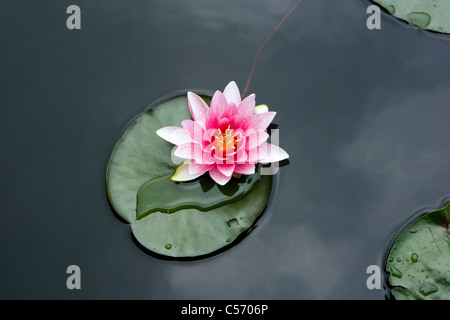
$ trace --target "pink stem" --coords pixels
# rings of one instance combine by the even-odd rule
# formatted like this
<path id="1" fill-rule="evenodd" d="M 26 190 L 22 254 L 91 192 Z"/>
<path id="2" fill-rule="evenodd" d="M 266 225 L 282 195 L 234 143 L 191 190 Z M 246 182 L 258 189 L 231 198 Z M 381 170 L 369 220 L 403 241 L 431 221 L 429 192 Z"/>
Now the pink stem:
<path id="1" fill-rule="evenodd" d="M 284 22 L 290 15 L 301 2 L 303 0 L 298 0 L 287 13 L 280 21 L 266 38 L 262 44 L 259 48 L 254 58 L 250 72 L 247 80 L 246 85 L 242 93 L 243 98 L 244 97 L 249 87 L 254 71 L 258 58 L 262 50 L 267 43 Z"/>

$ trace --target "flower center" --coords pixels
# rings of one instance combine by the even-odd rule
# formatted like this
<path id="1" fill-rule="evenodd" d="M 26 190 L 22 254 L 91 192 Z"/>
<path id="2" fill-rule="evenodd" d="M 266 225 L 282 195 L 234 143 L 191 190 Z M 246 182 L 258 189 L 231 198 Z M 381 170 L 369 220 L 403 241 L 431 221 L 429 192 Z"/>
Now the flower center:
<path id="1" fill-rule="evenodd" d="M 237 136 L 238 132 L 234 132 L 234 130 L 230 128 L 230 124 L 224 133 L 220 128 L 216 130 L 211 140 L 213 144 L 213 150 L 215 150 L 215 154 L 218 156 L 226 157 L 227 153 L 231 154 L 235 152 L 237 148 L 237 144 L 239 140 Z"/>

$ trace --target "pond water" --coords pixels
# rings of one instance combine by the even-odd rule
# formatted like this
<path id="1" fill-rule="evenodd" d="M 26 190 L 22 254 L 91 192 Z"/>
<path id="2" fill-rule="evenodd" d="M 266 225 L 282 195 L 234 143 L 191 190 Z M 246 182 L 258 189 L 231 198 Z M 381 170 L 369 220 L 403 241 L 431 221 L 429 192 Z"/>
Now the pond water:
<path id="1" fill-rule="evenodd" d="M 0 165 L 0 299 L 385 299 L 385 290 L 368 290 L 366 269 L 371 265 L 384 266 L 384 259 L 394 237 L 415 214 L 427 208 L 438 208 L 450 194 L 449 146 L 450 88 L 450 37 L 419 30 L 382 12 L 380 31 L 366 28 L 368 0 L 304 0 L 266 45 L 259 58 L 248 93 L 255 93 L 257 104 L 263 103 L 278 112 L 274 120 L 280 131 L 280 146 L 290 154 L 289 164 L 278 172 L 276 196 L 253 232 L 231 249 L 200 261 L 167 261 L 151 256 L 134 243 L 129 225 L 120 221 L 109 206 L 105 185 L 106 166 L 114 144 L 127 124 L 155 100 L 179 90 L 221 90 L 233 79 L 243 90 L 256 50 L 295 1 L 227 1 L 193 0 L 174 3 L 143 1 L 76 1 L 81 9 L 82 30 L 66 29 L 66 7 L 73 3 L 65 1 L 10 1 L 0 4 L 1 60 L 0 131 L 2 138 Z M 67 290 L 67 266 L 76 264 L 81 268 L 81 290 Z"/>

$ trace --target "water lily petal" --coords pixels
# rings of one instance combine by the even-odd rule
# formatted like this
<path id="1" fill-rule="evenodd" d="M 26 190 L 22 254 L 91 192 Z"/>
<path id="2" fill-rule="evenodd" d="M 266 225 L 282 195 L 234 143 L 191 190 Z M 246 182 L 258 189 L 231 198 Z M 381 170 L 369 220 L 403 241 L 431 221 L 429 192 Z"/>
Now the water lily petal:
<path id="1" fill-rule="evenodd" d="M 229 103 L 226 107 L 221 117 L 223 118 L 227 118 L 229 119 L 233 117 L 234 116 L 239 114 L 239 110 L 237 106 L 233 103 Z"/>
<path id="2" fill-rule="evenodd" d="M 194 175 L 202 174 L 212 169 L 215 165 L 216 164 L 198 164 L 194 162 L 191 162 L 189 165 L 189 174 Z"/>
<path id="3" fill-rule="evenodd" d="M 218 121 L 222 116 L 228 104 L 228 103 L 225 97 L 222 92 L 218 91 L 216 91 L 213 96 L 212 100 L 211 101 L 211 106 L 206 115 L 205 122 L 205 128 L 208 129 L 212 128 L 213 129 L 217 129 L 218 127 Z"/>
<path id="4" fill-rule="evenodd" d="M 206 145 L 204 143 L 203 148 L 203 152 L 204 156 L 206 154 L 210 156 L 210 157 L 214 159 L 213 162 L 215 162 L 215 151 L 216 147 L 214 143 L 210 143 Z"/>
<path id="5" fill-rule="evenodd" d="M 263 143 L 269 138 L 269 134 L 266 131 L 262 130 L 256 130 L 250 129 L 249 131 L 248 129 L 246 133 L 247 137 L 246 151 L 253 149 L 257 147 Z"/>
<path id="6" fill-rule="evenodd" d="M 216 160 L 214 156 L 213 155 L 212 147 L 215 146 L 212 144 L 210 144 L 205 147 L 204 146 L 201 152 L 201 157 L 200 155 L 196 155 L 195 159 L 195 163 L 200 164 L 208 164 L 206 165 L 215 164 L 216 162 Z"/>
<path id="7" fill-rule="evenodd" d="M 233 163 L 231 164 L 217 164 L 217 168 L 220 172 L 226 176 L 231 176 L 234 170 L 235 166 L 235 164 Z"/>
<path id="8" fill-rule="evenodd" d="M 255 94 L 251 94 L 243 100 L 242 101 L 239 105 L 239 110 L 241 115 L 245 116 L 249 116 L 253 114 L 255 109 Z"/>
<path id="9" fill-rule="evenodd" d="M 246 162 L 248 158 L 247 153 L 245 149 L 246 148 L 241 148 L 243 149 L 239 149 L 233 157 L 234 162 L 237 164 L 242 164 L 246 163 Z"/>
<path id="10" fill-rule="evenodd" d="M 252 120 L 253 116 L 249 117 L 238 114 L 238 115 L 233 116 L 230 120 L 230 124 L 232 128 L 237 129 L 241 129 L 245 131 L 246 130 L 251 127 L 253 119 Z"/>
<path id="11" fill-rule="evenodd" d="M 214 181 L 220 185 L 224 185 L 231 179 L 232 175 L 228 176 L 225 175 L 220 172 L 217 168 L 218 167 L 215 167 L 209 171 L 209 174 Z"/>
<path id="12" fill-rule="evenodd" d="M 215 137 L 218 132 L 218 129 L 207 129 L 209 130 L 205 130 L 203 134 L 202 144 L 204 151 L 209 152 L 211 151 L 211 148 L 214 144 L 211 143 L 215 140 Z M 210 148 L 207 150 L 204 149 L 208 147 Z"/>
<path id="13" fill-rule="evenodd" d="M 255 164 L 236 164 L 234 171 L 236 173 L 247 175 L 253 174 L 255 171 Z"/>
<path id="14" fill-rule="evenodd" d="M 202 175 L 204 173 L 194 174 L 190 174 L 189 172 L 189 168 L 190 164 L 189 163 L 189 159 L 178 166 L 174 173 L 171 177 L 171 180 L 180 182 L 193 180 L 194 179 Z"/>
<path id="15" fill-rule="evenodd" d="M 240 104 L 241 100 L 241 98 L 239 90 L 237 84 L 236 85 L 235 81 L 231 81 L 225 88 L 223 92 L 224 95 L 228 103 L 233 103 L 237 106 Z"/>
<path id="16" fill-rule="evenodd" d="M 193 142 L 189 142 L 191 143 L 185 143 L 178 146 L 174 153 L 174 155 L 180 158 L 187 159 L 195 160 L 196 162 L 201 163 L 202 161 L 202 150 L 200 144 Z"/>
<path id="17" fill-rule="evenodd" d="M 222 115 L 228 105 L 228 102 L 225 97 L 223 93 L 217 90 L 216 90 L 211 100 L 211 106 L 208 113 L 215 116 L 217 118 L 221 118 Z"/>
<path id="18" fill-rule="evenodd" d="M 180 127 L 174 126 L 168 126 L 157 130 L 156 134 L 165 140 L 173 144 L 178 145 L 179 145 L 193 141 L 190 136 L 186 130 Z"/>
<path id="19" fill-rule="evenodd" d="M 223 150 L 219 149 L 216 149 L 214 154 L 215 162 L 218 164 L 222 164 L 229 163 L 227 164 L 233 163 L 235 162 L 234 158 L 236 154 L 236 151 L 224 153 Z"/>
<path id="20" fill-rule="evenodd" d="M 216 159 L 211 155 L 211 152 L 205 152 L 205 150 L 202 154 L 202 157 L 200 162 L 197 163 L 206 164 L 212 164 L 216 163 Z"/>
<path id="21" fill-rule="evenodd" d="M 192 139 L 192 140 L 200 143 L 202 142 L 204 130 L 201 125 L 198 121 L 193 121 L 189 119 L 185 120 L 184 119 L 181 123 L 182 126 L 186 131 Z"/>
<path id="22" fill-rule="evenodd" d="M 206 114 L 209 109 L 208 105 L 206 103 L 201 97 L 196 94 L 192 92 L 188 92 L 187 95 L 190 112 L 192 116 L 195 121 L 204 121 L 205 119 Z"/>
<path id="23" fill-rule="evenodd" d="M 269 126 L 276 114 L 276 112 L 270 111 L 259 114 L 253 116 L 252 126 L 255 130 L 260 129 L 264 130 Z"/>
<path id="24" fill-rule="evenodd" d="M 247 153 L 247 162 L 250 163 L 257 163 L 260 157 L 260 148 L 256 148 L 249 150 Z"/>
<path id="25" fill-rule="evenodd" d="M 258 162 L 262 163 L 266 163 L 277 162 L 288 158 L 289 156 L 286 151 L 276 145 L 268 143 L 263 143 L 257 148 L 259 149 Z"/>

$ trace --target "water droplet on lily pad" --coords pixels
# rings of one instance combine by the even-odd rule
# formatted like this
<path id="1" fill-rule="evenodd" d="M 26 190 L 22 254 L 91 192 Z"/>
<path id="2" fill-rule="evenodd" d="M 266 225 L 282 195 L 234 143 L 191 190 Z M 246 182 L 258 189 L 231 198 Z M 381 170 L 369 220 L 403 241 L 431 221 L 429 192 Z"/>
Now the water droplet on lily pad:
<path id="1" fill-rule="evenodd" d="M 429 25 L 431 21 L 431 17 L 429 14 L 422 12 L 411 12 L 406 16 L 406 20 L 411 24 L 417 27 L 424 29 Z"/>
<path id="2" fill-rule="evenodd" d="M 414 264 L 415 263 L 418 261 L 419 257 L 417 253 L 413 253 L 411 256 L 411 260 Z"/>
<path id="3" fill-rule="evenodd" d="M 397 278 L 402 278 L 403 275 L 401 271 L 396 268 L 395 266 L 391 265 L 390 269 L 392 276 L 396 277 Z"/>
<path id="4" fill-rule="evenodd" d="M 438 287 L 433 284 L 428 282 L 424 282 L 419 288 L 419 292 L 424 296 L 427 296 L 431 294 L 435 293 L 439 290 Z"/>
<path id="5" fill-rule="evenodd" d="M 168 251 L 169 250 L 172 248 L 172 245 L 170 244 L 166 244 L 165 247 Z"/>

